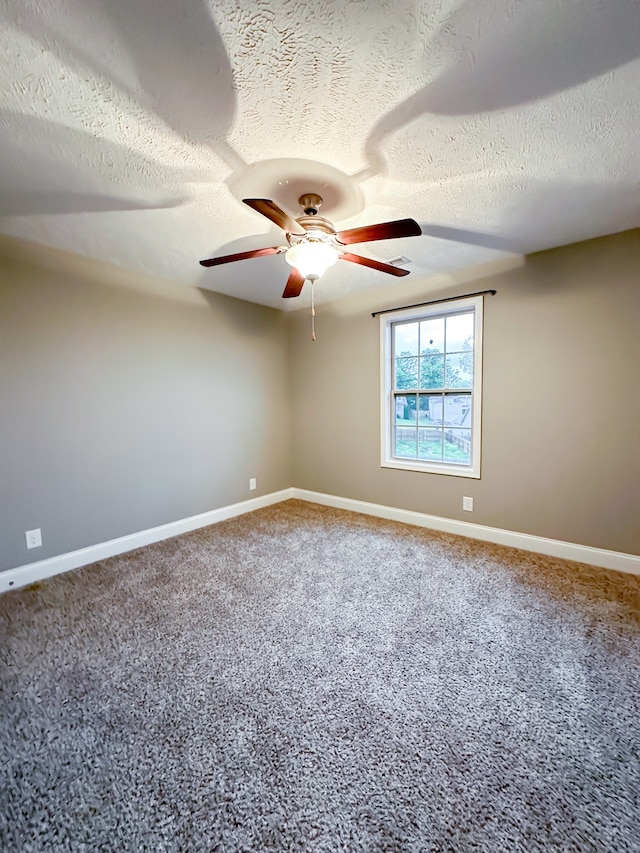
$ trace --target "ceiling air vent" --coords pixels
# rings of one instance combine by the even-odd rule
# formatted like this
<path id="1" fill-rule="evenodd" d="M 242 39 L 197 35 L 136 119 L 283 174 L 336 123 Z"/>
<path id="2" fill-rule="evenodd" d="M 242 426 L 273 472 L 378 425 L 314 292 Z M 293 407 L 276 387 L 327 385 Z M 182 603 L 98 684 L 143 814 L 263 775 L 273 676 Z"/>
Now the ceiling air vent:
<path id="1" fill-rule="evenodd" d="M 411 260 L 405 256 L 401 255 L 386 262 L 393 266 L 400 267 L 405 266 L 411 263 Z"/>

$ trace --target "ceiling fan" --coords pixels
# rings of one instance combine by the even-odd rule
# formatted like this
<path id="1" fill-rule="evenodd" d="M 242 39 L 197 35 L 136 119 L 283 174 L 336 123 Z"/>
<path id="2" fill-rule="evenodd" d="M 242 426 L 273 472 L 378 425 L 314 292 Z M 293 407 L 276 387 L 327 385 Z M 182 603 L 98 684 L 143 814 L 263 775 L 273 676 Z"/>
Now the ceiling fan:
<path id="1" fill-rule="evenodd" d="M 285 258 L 292 268 L 283 293 L 284 298 L 298 297 L 306 280 L 314 282 L 339 259 L 369 267 L 396 276 L 404 276 L 410 274 L 408 270 L 342 250 L 351 244 L 422 235 L 421 228 L 415 220 L 408 218 L 337 232 L 331 220 L 317 215 L 323 199 L 313 192 L 300 196 L 299 201 L 304 214 L 294 219 L 270 199 L 242 199 L 244 203 L 264 216 L 284 230 L 288 245 L 258 249 L 199 261 L 202 266 L 209 267 L 236 261 L 273 254 L 285 254 Z"/>

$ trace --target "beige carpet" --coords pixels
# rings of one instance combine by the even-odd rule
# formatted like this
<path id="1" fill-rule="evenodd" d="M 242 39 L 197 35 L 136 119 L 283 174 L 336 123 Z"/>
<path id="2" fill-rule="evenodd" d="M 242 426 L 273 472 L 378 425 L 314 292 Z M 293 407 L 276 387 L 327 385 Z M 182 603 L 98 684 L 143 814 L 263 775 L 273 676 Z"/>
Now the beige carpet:
<path id="1" fill-rule="evenodd" d="M 640 579 L 295 501 L 290 501 L 1 596 L 0 850 L 15 851 L 596 851 L 640 851 Z"/>

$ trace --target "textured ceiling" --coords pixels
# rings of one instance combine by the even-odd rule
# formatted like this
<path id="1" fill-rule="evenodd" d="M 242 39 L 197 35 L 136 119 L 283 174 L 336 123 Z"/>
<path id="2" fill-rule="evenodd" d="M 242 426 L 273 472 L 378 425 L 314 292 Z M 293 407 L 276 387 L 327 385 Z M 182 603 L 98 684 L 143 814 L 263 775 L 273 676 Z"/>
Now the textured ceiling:
<path id="1" fill-rule="evenodd" d="M 280 299 L 289 268 L 282 256 L 269 256 L 205 270 L 197 264 L 201 258 L 283 243 L 281 231 L 239 201 L 244 196 L 270 196 L 297 217 L 296 199 L 302 191 L 319 191 L 327 201 L 321 212 L 342 228 L 411 216 L 421 223 L 424 237 L 359 245 L 358 252 L 383 261 L 406 254 L 414 279 L 623 230 L 640 226 L 640 4 L 635 0 L 348 0 L 321 3 L 281 0 L 0 0 L 0 232 L 280 308 L 298 308 L 309 298 Z M 339 261 L 316 285 L 317 301 L 397 282 L 379 272 Z"/>

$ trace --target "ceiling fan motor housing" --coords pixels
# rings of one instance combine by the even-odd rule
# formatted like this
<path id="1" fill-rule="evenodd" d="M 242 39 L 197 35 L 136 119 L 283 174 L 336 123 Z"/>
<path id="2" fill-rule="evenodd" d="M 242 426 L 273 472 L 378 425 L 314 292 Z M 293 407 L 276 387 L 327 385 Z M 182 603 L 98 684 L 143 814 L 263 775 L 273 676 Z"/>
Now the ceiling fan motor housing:
<path id="1" fill-rule="evenodd" d="M 325 242 L 330 240 L 334 237 L 336 232 L 333 223 L 329 220 L 323 217 L 316 215 L 304 215 L 295 219 L 304 229 L 306 233 L 303 236 L 287 233 L 287 238 L 291 246 L 300 242 L 316 241 Z"/>

